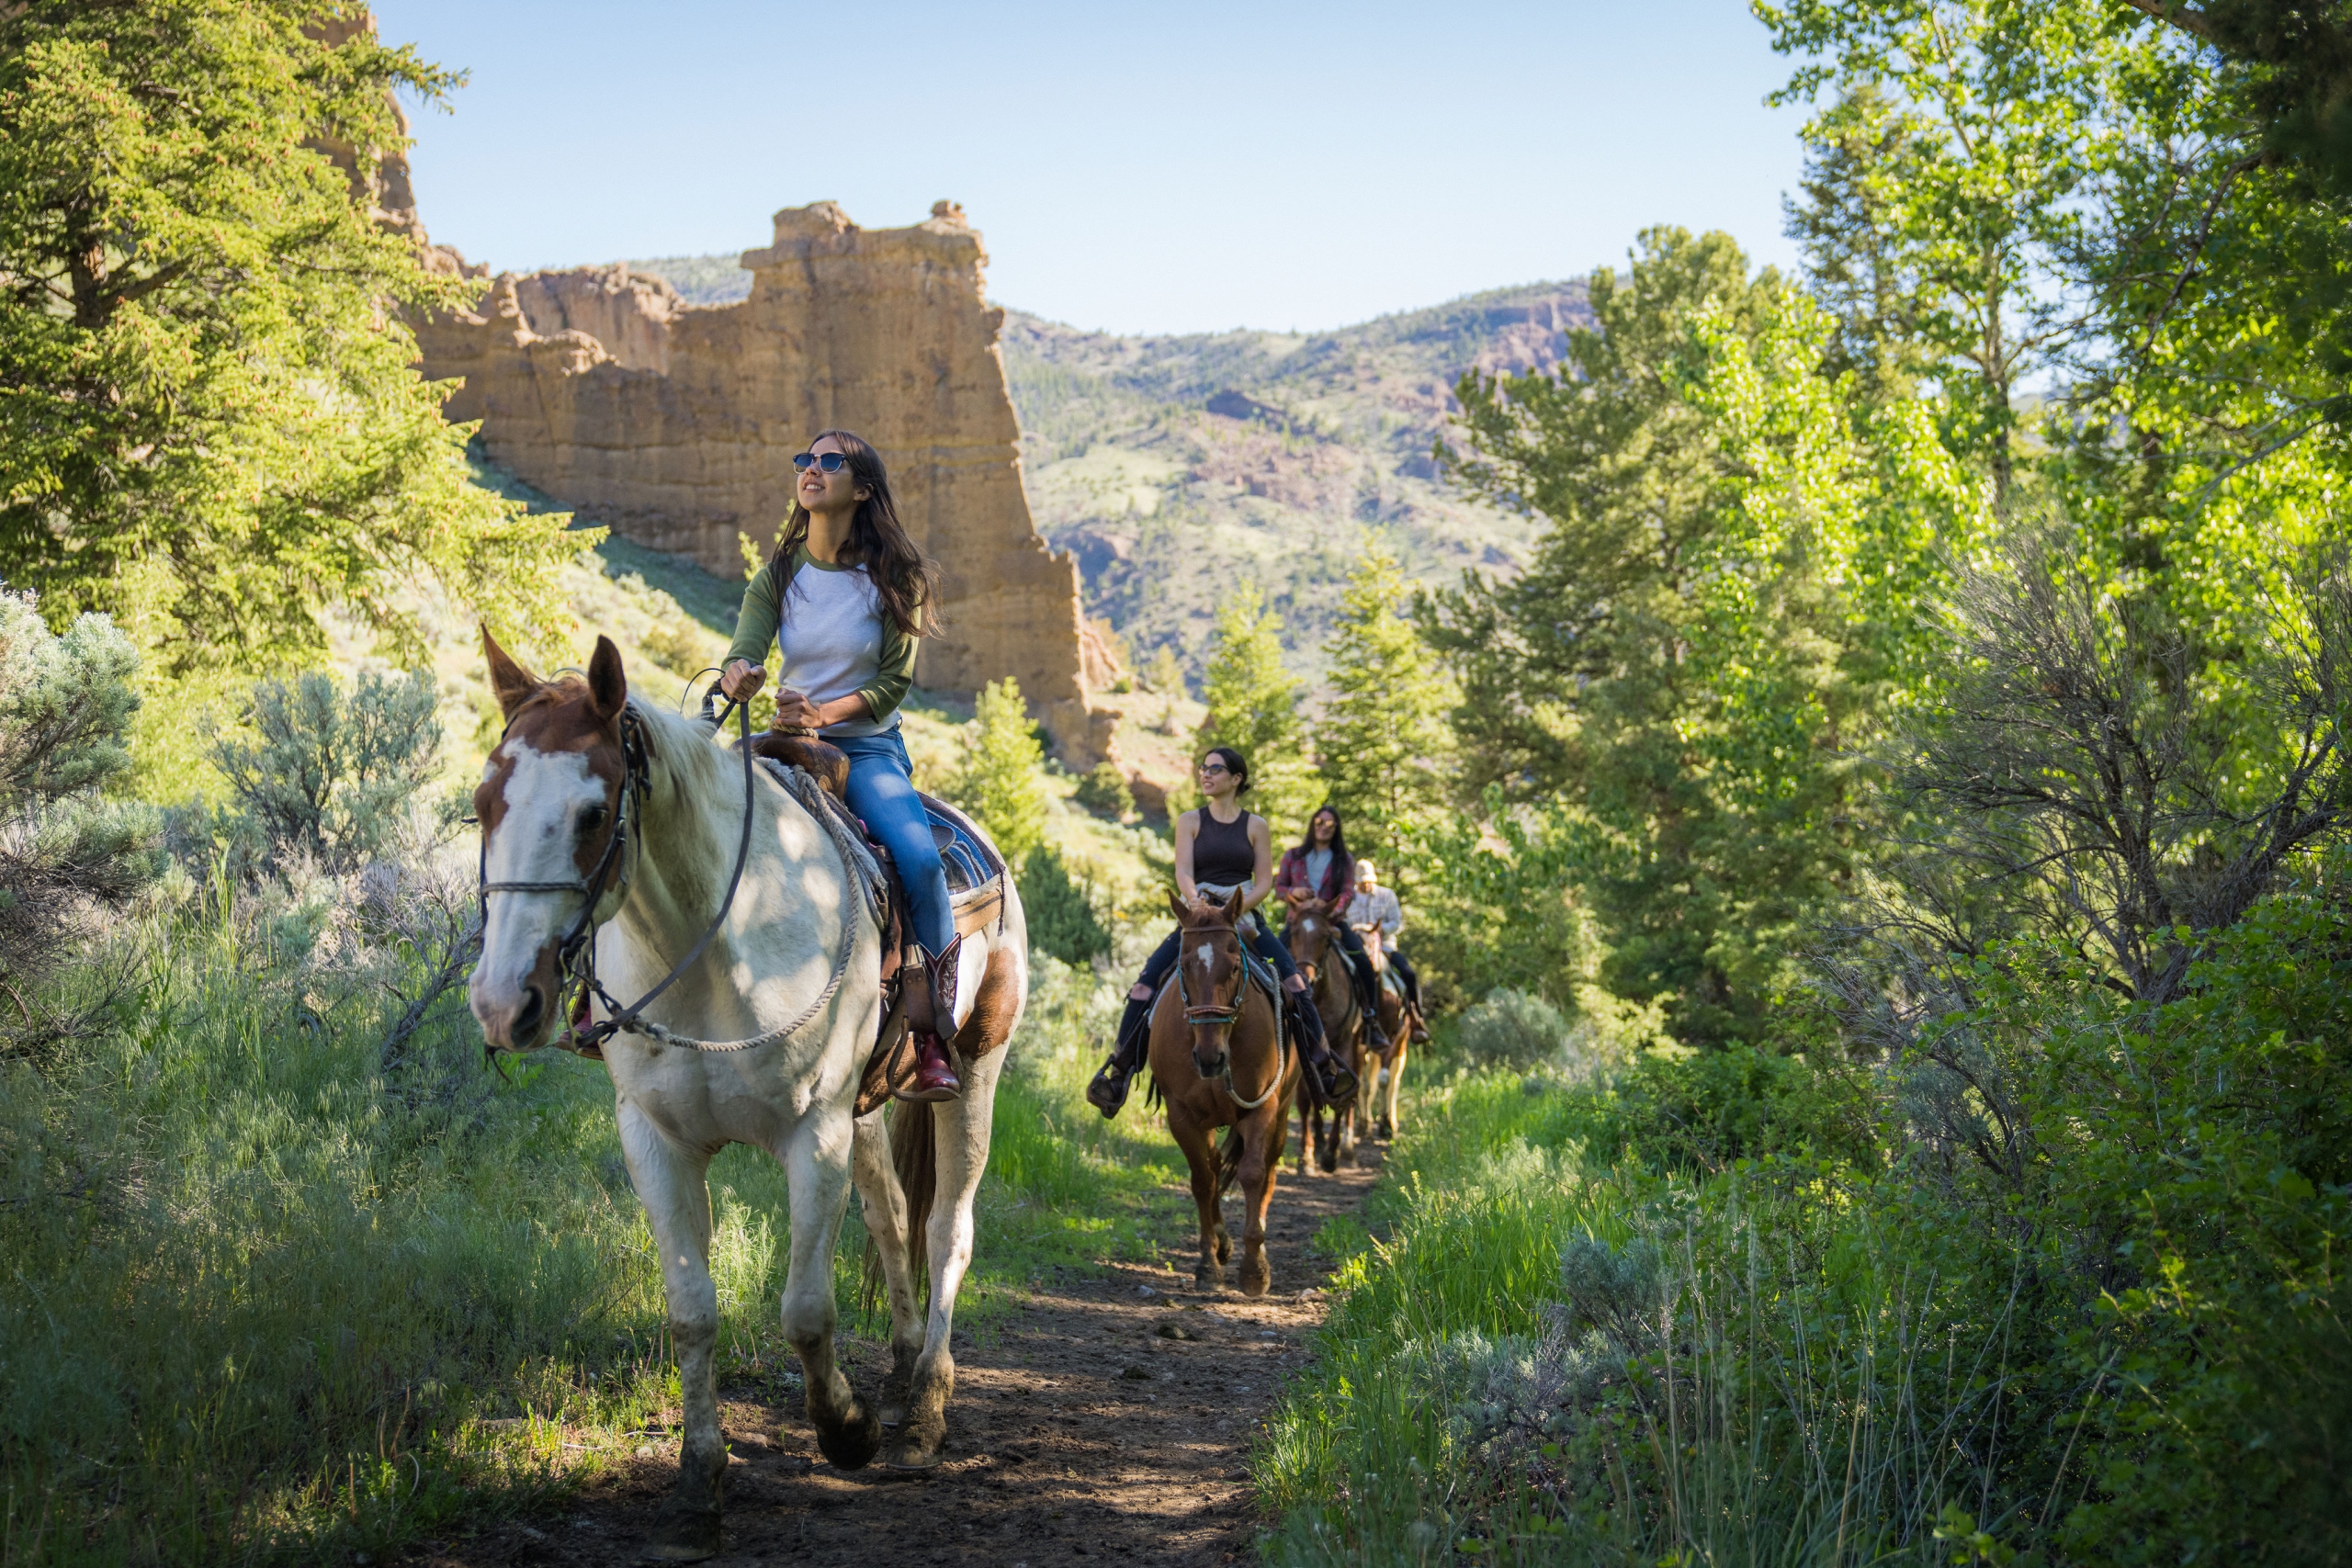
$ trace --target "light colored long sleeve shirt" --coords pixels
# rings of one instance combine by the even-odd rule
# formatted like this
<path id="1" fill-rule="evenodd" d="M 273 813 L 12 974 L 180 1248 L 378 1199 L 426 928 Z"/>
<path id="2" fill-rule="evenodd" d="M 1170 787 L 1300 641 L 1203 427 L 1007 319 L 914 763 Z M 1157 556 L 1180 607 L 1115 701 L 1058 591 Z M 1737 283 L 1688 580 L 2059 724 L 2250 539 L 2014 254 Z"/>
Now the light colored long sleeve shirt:
<path id="1" fill-rule="evenodd" d="M 773 560 L 752 579 L 742 598 L 736 632 L 726 659 L 765 665 L 773 649 L 779 660 L 778 683 L 820 703 L 855 694 L 865 700 L 869 716 L 827 727 L 824 735 L 871 735 L 899 727 L 898 709 L 911 684 L 919 644 L 883 613 L 879 598 L 865 569 L 816 561 L 803 547 L 796 548 L 785 571 Z M 789 594 L 789 615 L 783 614 L 784 595 Z"/>
<path id="2" fill-rule="evenodd" d="M 1402 921 L 1401 907 L 1394 890 L 1382 886 L 1369 892 L 1359 890 L 1351 900 L 1347 917 L 1350 925 L 1359 927 L 1377 925 L 1383 951 L 1395 951 Z"/>

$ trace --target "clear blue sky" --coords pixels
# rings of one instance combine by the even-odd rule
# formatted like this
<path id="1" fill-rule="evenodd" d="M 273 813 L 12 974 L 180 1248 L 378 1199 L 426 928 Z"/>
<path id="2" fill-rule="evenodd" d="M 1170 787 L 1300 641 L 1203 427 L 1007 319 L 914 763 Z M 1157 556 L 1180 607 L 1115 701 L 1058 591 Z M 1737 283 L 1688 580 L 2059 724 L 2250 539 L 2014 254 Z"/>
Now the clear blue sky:
<path id="1" fill-rule="evenodd" d="M 1652 0 L 1647 4 L 806 4 L 378 0 L 380 32 L 470 76 L 449 114 L 415 114 L 415 188 L 431 233 L 501 270 L 764 245 L 773 209 L 831 197 L 869 228 L 918 222 L 941 197 L 960 200 L 989 246 L 992 299 L 1083 327 L 1134 333 L 1335 326 L 1494 287 L 1574 275 L 1621 257 L 1640 227 L 1659 221 L 1730 230 L 1758 261 L 1788 261 L 1780 201 L 1798 178 L 1797 114 L 1760 104 L 1789 71 L 1737 0 Z"/>

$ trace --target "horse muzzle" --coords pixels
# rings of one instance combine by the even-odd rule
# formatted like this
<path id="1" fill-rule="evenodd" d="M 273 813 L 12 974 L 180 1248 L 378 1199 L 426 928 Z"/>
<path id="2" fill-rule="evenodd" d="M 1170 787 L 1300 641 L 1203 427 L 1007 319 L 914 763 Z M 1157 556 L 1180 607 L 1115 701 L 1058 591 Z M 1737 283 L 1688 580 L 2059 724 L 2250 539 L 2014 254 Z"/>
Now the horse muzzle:
<path id="1" fill-rule="evenodd" d="M 486 1045 L 494 1052 L 519 1053 L 543 1048 L 564 1021 L 556 1016 L 561 988 L 552 942 L 524 973 L 493 974 L 488 962 L 478 965 L 468 985 L 469 1006 L 482 1031 Z"/>
<path id="2" fill-rule="evenodd" d="M 1204 1079 L 1215 1078 L 1226 1070 L 1229 1055 L 1227 1039 L 1228 1022 L 1221 1021 L 1212 1023 L 1194 1022 L 1192 1055 L 1197 1074 Z"/>

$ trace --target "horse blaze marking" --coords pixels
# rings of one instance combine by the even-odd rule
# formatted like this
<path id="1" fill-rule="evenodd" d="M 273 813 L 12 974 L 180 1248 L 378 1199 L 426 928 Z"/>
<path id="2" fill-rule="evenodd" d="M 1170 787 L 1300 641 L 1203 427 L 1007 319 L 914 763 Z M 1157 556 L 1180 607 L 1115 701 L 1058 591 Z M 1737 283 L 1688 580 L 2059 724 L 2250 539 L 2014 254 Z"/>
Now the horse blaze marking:
<path id="1" fill-rule="evenodd" d="M 1196 951 L 1195 956 L 1198 963 L 1206 970 L 1212 964 L 1213 953 L 1211 946 L 1204 942 Z"/>

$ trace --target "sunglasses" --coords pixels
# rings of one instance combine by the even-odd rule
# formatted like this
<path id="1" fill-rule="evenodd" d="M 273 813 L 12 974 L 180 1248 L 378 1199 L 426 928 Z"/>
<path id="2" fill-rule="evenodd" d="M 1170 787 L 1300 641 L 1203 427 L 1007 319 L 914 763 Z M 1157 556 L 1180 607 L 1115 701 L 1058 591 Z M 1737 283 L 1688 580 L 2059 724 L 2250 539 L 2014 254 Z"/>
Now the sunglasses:
<path id="1" fill-rule="evenodd" d="M 813 465 L 825 474 L 840 472 L 847 461 L 845 455 L 836 452 L 819 454 L 802 452 L 793 457 L 792 463 L 796 470 L 805 472 Z"/>
<path id="2" fill-rule="evenodd" d="M 1203 774 L 1220 773 L 1225 773 L 1230 771 L 1223 762 L 1211 762 L 1200 765 L 1198 772 Z"/>

